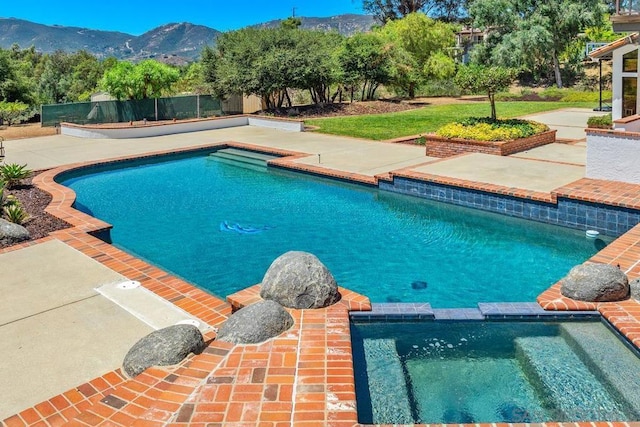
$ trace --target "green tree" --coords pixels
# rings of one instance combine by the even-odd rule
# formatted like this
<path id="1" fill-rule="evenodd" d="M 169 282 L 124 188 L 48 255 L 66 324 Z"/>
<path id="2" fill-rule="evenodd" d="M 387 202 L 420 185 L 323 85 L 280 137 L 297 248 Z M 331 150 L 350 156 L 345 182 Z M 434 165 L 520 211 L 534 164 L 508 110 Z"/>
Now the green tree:
<path id="1" fill-rule="evenodd" d="M 462 88 L 473 93 L 483 93 L 487 94 L 491 107 L 491 118 L 494 122 L 497 118 L 495 102 L 495 94 L 507 88 L 515 79 L 516 75 L 516 71 L 512 69 L 501 67 L 488 67 L 475 64 L 460 67 L 455 77 L 455 83 Z"/>
<path id="2" fill-rule="evenodd" d="M 302 24 L 302 22 L 300 18 L 293 17 L 289 17 L 281 22 L 281 27 L 285 29 L 295 29 L 299 28 Z"/>
<path id="3" fill-rule="evenodd" d="M 153 60 L 147 60 L 134 65 L 125 61 L 120 61 L 106 71 L 100 82 L 100 87 L 107 91 L 114 97 L 119 100 L 124 99 L 141 99 L 159 97 L 171 93 L 171 87 L 179 79 L 179 71 L 173 67 L 158 62 Z"/>
<path id="4" fill-rule="evenodd" d="M 32 67 L 27 65 L 25 60 L 20 57 L 19 47 L 15 44 L 11 50 L 0 49 L 0 100 L 10 101 L 8 102 L 18 101 L 30 104 L 34 103 L 35 99 L 35 92 L 33 89 Z M 16 53 L 14 49 L 18 50 Z"/>
<path id="5" fill-rule="evenodd" d="M 449 21 L 454 21 L 466 15 L 466 10 L 469 0 L 368 0 L 363 0 L 363 9 L 368 13 L 372 14 L 383 24 L 391 20 L 399 19 L 412 13 L 421 12 Z"/>
<path id="6" fill-rule="evenodd" d="M 96 91 L 100 80 L 104 73 L 104 62 L 100 62 L 95 56 L 85 51 L 80 51 L 72 55 L 71 60 L 73 72 L 72 73 L 70 86 L 66 97 L 71 101 L 85 101 L 90 100 L 91 94 Z"/>
<path id="7" fill-rule="evenodd" d="M 176 83 L 173 86 L 174 91 L 178 93 L 206 94 L 211 92 L 211 87 L 205 82 L 204 69 L 204 62 L 202 61 L 194 62 L 180 69 L 180 76 Z"/>
<path id="8" fill-rule="evenodd" d="M 125 61 L 119 61 L 108 70 L 104 74 L 99 84 L 100 87 L 118 100 L 135 98 L 135 91 L 132 79 L 134 70 L 134 66 L 132 63 Z"/>
<path id="9" fill-rule="evenodd" d="M 332 85 L 336 84 L 339 76 L 339 65 L 334 54 L 342 39 L 340 35 L 315 31 L 279 27 L 274 29 L 260 28 L 247 28 L 222 34 L 217 40 L 215 49 L 204 49 L 202 56 L 204 81 L 211 85 L 217 96 L 225 96 L 234 93 L 254 94 L 261 97 L 268 108 L 277 108 L 291 104 L 289 89 L 293 88 L 309 90 L 315 102 L 330 102 L 330 92 Z"/>
<path id="10" fill-rule="evenodd" d="M 71 55 L 63 51 L 59 50 L 53 53 L 45 55 L 42 61 L 39 65 L 39 69 L 36 76 L 38 80 L 38 90 L 39 98 L 42 103 L 61 103 L 73 101 L 69 96 L 69 91 L 72 83 L 73 65 Z"/>
<path id="11" fill-rule="evenodd" d="M 393 43 L 408 54 L 396 56 L 399 80 L 398 83 L 407 91 L 410 98 L 415 97 L 415 87 L 422 82 L 429 78 L 443 78 L 452 76 L 455 72 L 455 64 L 453 60 L 447 53 L 448 49 L 454 46 L 456 26 L 432 19 L 420 12 L 412 13 L 401 19 L 387 22 L 384 26 L 378 30 L 383 37 Z"/>
<path id="12" fill-rule="evenodd" d="M 391 82 L 394 73 L 393 60 L 395 54 L 393 45 L 385 42 L 378 33 L 358 33 L 345 40 L 338 56 L 342 68 L 343 76 L 346 85 L 352 88 L 352 100 L 353 98 L 353 89 L 360 86 L 361 90 L 360 100 L 374 100 L 376 90 L 382 85 Z"/>
<path id="13" fill-rule="evenodd" d="M 174 67 L 152 60 L 146 60 L 137 64 L 134 70 L 133 79 L 135 90 L 135 98 L 139 99 L 160 97 L 164 95 L 171 94 L 171 87 L 179 79 L 179 71 Z"/>
<path id="14" fill-rule="evenodd" d="M 562 88 L 561 59 L 562 55 L 570 44 L 577 39 L 584 28 L 602 25 L 604 20 L 606 8 L 602 0 L 473 0 L 469 12 L 476 27 L 487 29 L 488 35 L 482 48 L 474 52 L 475 59 L 481 62 L 504 65 L 536 73 L 541 71 L 550 70 L 558 87 Z"/>

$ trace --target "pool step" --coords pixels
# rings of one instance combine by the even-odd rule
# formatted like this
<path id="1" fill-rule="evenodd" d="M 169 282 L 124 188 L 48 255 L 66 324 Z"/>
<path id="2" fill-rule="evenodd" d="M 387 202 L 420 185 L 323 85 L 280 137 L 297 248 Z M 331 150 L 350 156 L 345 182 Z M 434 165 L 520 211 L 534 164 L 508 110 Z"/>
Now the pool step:
<path id="1" fill-rule="evenodd" d="M 407 386 L 400 358 L 397 352 L 395 340 L 391 339 L 367 339 L 363 341 L 373 416 L 373 425 L 391 420 L 399 424 L 410 424 L 414 422 L 408 397 Z"/>
<path id="2" fill-rule="evenodd" d="M 560 326 L 560 333 L 589 368 L 599 377 L 604 379 L 611 392 L 621 404 L 627 404 L 627 411 L 636 419 L 640 418 L 640 359 L 632 352 L 610 331 L 605 327 L 594 328 L 594 324 L 577 322 L 575 323 L 565 323 Z"/>
<path id="3" fill-rule="evenodd" d="M 548 396 L 545 406 L 554 413 L 554 421 L 586 421 L 590 420 L 607 421 L 617 421 L 626 419 L 623 408 L 598 380 L 561 336 L 516 337 L 516 356 L 529 380 L 541 396 Z"/>
<path id="4" fill-rule="evenodd" d="M 232 148 L 226 148 L 215 151 L 209 155 L 212 157 L 237 162 L 260 166 L 267 166 L 267 161 L 278 157 L 276 156 Z"/>

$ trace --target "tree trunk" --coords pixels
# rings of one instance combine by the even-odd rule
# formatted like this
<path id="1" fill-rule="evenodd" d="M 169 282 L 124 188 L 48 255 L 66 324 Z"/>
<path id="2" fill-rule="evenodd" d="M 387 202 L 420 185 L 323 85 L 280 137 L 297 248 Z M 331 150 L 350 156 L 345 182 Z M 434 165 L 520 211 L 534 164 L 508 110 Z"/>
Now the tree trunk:
<path id="1" fill-rule="evenodd" d="M 414 99 L 415 97 L 415 84 L 416 83 L 412 82 L 409 84 L 408 93 L 409 99 Z"/>
<path id="2" fill-rule="evenodd" d="M 495 102 L 495 93 L 490 92 L 488 95 L 491 107 L 491 117 L 492 121 L 496 121 L 497 119 L 496 109 Z"/>
<path id="3" fill-rule="evenodd" d="M 288 107 L 292 107 L 292 102 L 289 95 L 288 90 L 289 89 L 285 89 L 284 92 L 288 105 Z"/>
<path id="4" fill-rule="evenodd" d="M 559 60 L 555 51 L 552 53 L 554 68 L 555 78 L 557 86 L 560 90 L 563 86 Z"/>

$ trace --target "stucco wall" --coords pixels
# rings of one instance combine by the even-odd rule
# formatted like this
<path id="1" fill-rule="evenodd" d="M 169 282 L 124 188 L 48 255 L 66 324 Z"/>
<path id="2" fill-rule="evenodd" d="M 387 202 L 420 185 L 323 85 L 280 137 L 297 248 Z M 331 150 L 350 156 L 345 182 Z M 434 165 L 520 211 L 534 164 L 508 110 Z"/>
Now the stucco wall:
<path id="1" fill-rule="evenodd" d="M 609 180 L 640 184 L 640 133 L 635 133 L 591 130 L 587 130 L 587 156 L 585 177 L 589 178 Z"/>
<path id="2" fill-rule="evenodd" d="M 61 134 L 83 138 L 108 139 L 118 139 L 139 138 L 200 131 L 250 125 L 255 126 L 273 128 L 288 131 L 295 131 L 300 132 L 304 130 L 304 124 L 300 121 L 285 120 L 244 116 L 236 116 L 174 123 L 141 125 L 109 127 L 102 127 L 84 126 L 65 123 L 61 123 Z"/>

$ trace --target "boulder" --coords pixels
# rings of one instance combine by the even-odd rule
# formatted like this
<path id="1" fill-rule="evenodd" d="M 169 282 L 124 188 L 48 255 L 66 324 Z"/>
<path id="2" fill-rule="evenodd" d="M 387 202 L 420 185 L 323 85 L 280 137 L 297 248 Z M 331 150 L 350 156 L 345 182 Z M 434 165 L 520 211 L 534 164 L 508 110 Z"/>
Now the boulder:
<path id="1" fill-rule="evenodd" d="M 0 240 L 8 240 L 12 242 L 18 242 L 30 239 L 30 233 L 26 228 L 22 226 L 0 218 Z"/>
<path id="2" fill-rule="evenodd" d="M 630 282 L 630 297 L 640 301 L 640 278 L 638 278 Z"/>
<path id="3" fill-rule="evenodd" d="M 337 284 L 333 276 L 317 257 L 312 254 L 304 252 L 292 251 L 284 254 L 274 260 L 263 278 L 260 295 L 264 299 L 273 300 L 286 307 L 300 309 L 322 308 L 333 304 L 340 299 Z"/>
<path id="4" fill-rule="evenodd" d="M 573 267 L 568 275 L 561 280 L 561 292 L 563 296 L 577 300 L 593 302 L 619 301 L 629 297 L 630 289 L 627 276 L 618 268 L 612 265 L 593 263 L 587 263 Z"/>
<path id="5" fill-rule="evenodd" d="M 179 363 L 191 353 L 200 353 L 205 347 L 204 339 L 198 328 L 192 325 L 188 325 L 180 324 L 167 327 L 153 332 L 139 340 L 129 351 L 124 359 L 123 366 L 123 370 L 131 377 L 135 377 L 149 367 L 154 366 L 164 366 L 173 365 Z"/>
<path id="6" fill-rule="evenodd" d="M 290 328 L 294 323 L 293 318 L 281 305 L 276 302 L 268 300 L 264 300 L 243 308 L 231 315 L 218 331 L 217 340 L 225 341 L 237 344 L 254 344 L 262 342 L 279 335 Z"/>

